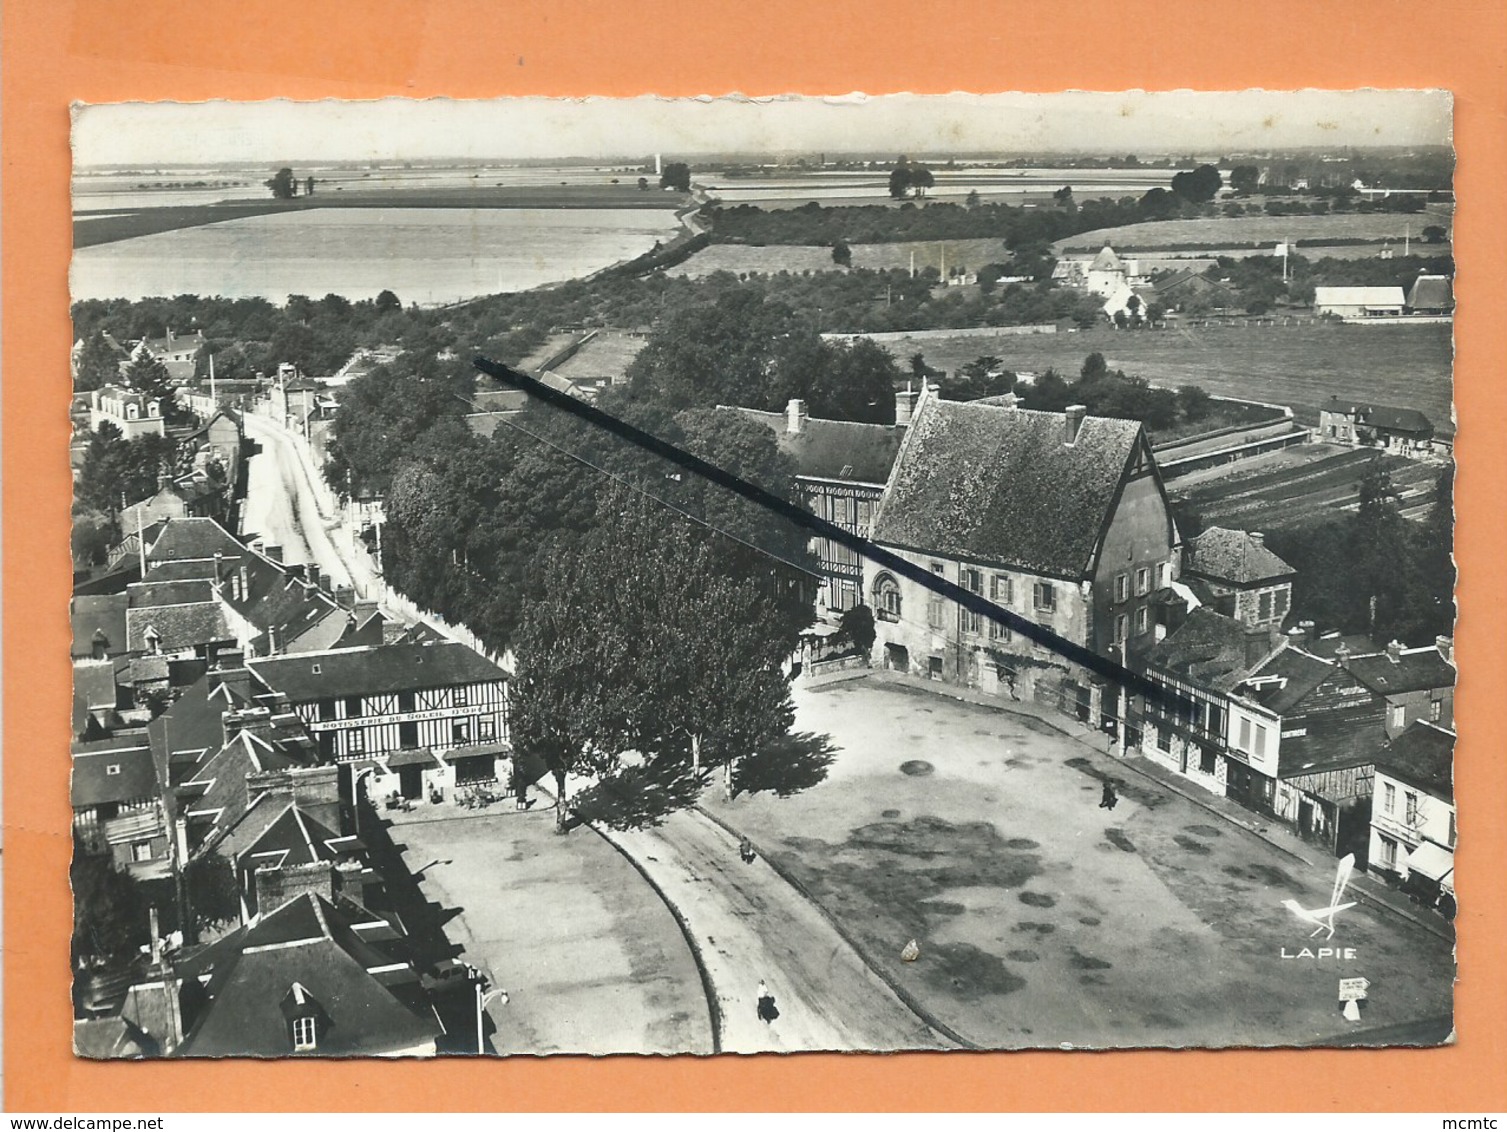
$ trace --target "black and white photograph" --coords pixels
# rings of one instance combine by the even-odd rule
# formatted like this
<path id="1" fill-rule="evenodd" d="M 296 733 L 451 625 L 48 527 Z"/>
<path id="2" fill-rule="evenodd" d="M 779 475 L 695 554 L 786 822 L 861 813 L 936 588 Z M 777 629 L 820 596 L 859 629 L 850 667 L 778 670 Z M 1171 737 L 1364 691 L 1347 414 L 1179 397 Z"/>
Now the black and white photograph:
<path id="1" fill-rule="evenodd" d="M 72 117 L 72 992 L 74 1053 L 89 1059 L 498 1056 L 1446 1045 L 1454 1040 L 1456 893 L 1452 97 L 1441 90 L 1196 92 L 75 104 Z"/>

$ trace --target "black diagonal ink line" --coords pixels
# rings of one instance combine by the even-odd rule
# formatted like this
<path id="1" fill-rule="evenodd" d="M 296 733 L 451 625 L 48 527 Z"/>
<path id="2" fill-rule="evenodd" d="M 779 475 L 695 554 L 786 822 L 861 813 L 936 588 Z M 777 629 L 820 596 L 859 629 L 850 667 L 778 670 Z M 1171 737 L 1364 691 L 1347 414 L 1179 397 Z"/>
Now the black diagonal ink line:
<path id="1" fill-rule="evenodd" d="M 844 529 L 763 488 L 592 405 L 507 366 L 478 355 L 473 363 L 480 371 L 664 459 L 770 511 L 817 536 L 827 538 L 957 604 L 1002 625 L 1051 650 L 1067 660 L 1131 691 L 1165 704 L 1182 704 L 1182 698 L 1117 662 L 1092 651 L 923 568 L 880 545 Z"/>

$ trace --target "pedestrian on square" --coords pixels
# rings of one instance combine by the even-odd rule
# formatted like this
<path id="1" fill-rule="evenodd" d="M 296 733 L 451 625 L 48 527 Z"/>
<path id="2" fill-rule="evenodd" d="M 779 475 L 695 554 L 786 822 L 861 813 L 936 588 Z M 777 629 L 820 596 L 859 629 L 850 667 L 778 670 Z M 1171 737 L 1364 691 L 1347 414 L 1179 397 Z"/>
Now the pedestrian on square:
<path id="1" fill-rule="evenodd" d="M 1103 788 L 1099 808 L 1104 808 L 1112 811 L 1117 803 L 1118 797 L 1113 783 L 1106 779 L 1103 783 Z"/>
<path id="2" fill-rule="evenodd" d="M 745 864 L 751 864 L 755 860 L 756 856 L 753 846 L 748 837 L 744 836 L 740 841 L 739 850 L 740 857 Z"/>
<path id="3" fill-rule="evenodd" d="M 774 997 L 769 991 L 765 983 L 761 980 L 758 985 L 757 996 L 757 1013 L 759 1018 L 767 1024 L 771 1023 L 780 1016 L 776 1006 Z"/>

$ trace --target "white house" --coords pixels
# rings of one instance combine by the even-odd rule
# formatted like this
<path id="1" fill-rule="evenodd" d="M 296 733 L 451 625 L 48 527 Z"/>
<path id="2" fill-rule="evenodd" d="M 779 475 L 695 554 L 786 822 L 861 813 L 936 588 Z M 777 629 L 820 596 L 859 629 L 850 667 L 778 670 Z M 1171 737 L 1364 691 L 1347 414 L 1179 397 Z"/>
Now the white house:
<path id="1" fill-rule="evenodd" d="M 1405 298 L 1401 287 L 1341 286 L 1319 286 L 1315 288 L 1314 313 L 1319 316 L 1330 315 L 1347 320 L 1360 320 L 1400 316 L 1405 306 Z"/>
<path id="2" fill-rule="evenodd" d="M 1372 813 L 1369 871 L 1394 877 L 1422 896 L 1436 896 L 1441 892 L 1453 894 L 1453 852 L 1456 836 L 1452 778 L 1454 732 L 1438 724 L 1421 719 L 1387 744 L 1378 756 Z"/>

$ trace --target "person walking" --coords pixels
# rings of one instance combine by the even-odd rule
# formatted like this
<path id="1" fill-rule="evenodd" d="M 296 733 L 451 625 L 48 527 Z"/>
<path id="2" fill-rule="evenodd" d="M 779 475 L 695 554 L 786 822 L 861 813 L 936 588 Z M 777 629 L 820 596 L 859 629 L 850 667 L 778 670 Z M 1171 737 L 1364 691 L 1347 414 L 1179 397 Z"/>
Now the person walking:
<path id="1" fill-rule="evenodd" d="M 739 853 L 740 857 L 745 864 L 751 864 L 755 860 L 756 856 L 752 843 L 746 836 L 741 839 L 739 847 Z"/>
<path id="2" fill-rule="evenodd" d="M 1112 782 L 1106 779 L 1103 783 L 1103 788 L 1099 808 L 1104 808 L 1112 811 L 1117 803 L 1118 799 L 1118 795 Z"/>
<path id="3" fill-rule="evenodd" d="M 758 983 L 757 996 L 757 1013 L 759 1018 L 767 1024 L 771 1023 L 779 1017 L 779 1011 L 776 1006 L 774 997 L 769 991 L 764 981 L 762 980 Z"/>

